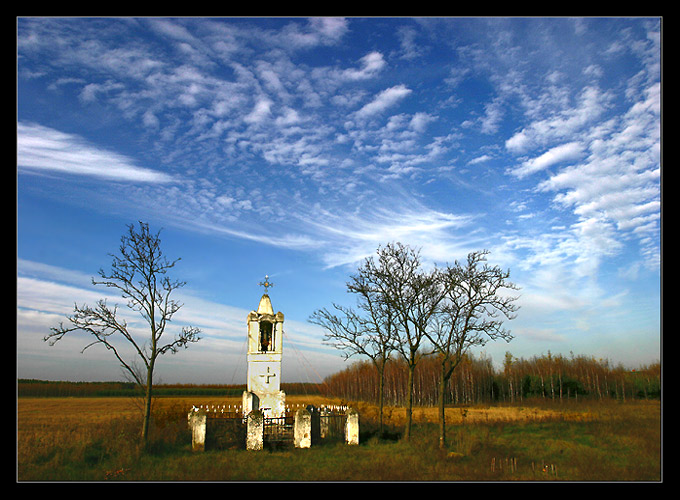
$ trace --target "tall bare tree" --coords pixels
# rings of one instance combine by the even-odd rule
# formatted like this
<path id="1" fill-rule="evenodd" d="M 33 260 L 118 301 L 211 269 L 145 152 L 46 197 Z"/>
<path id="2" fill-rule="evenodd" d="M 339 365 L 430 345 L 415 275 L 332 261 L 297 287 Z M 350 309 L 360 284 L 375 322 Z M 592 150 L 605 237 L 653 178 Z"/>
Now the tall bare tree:
<path id="1" fill-rule="evenodd" d="M 173 291 L 184 286 L 185 282 L 172 280 L 166 275 L 180 259 L 168 261 L 161 251 L 159 233 L 151 234 L 147 223 L 139 222 L 139 232 L 132 224 L 128 226 L 128 232 L 122 236 L 118 255 L 110 254 L 113 259 L 110 272 L 99 269 L 100 281 L 92 279 L 93 284 L 117 289 L 127 301 L 127 306 L 141 315 L 150 327 L 149 341 L 140 344 L 128 327 L 127 322 L 117 317 L 117 305 L 110 309 L 105 300 L 99 300 L 94 308 L 84 305 L 75 305 L 73 314 L 67 317 L 71 325 L 67 327 L 62 323 L 43 339 L 53 345 L 68 333 L 81 330 L 88 333 L 95 339 L 83 348 L 81 352 L 95 345 L 102 345 L 112 352 L 124 369 L 145 393 L 143 421 L 141 438 L 144 445 L 148 440 L 154 369 L 158 357 L 168 352 L 175 353 L 181 348 L 187 348 L 188 344 L 200 340 L 198 327 L 183 327 L 171 342 L 161 345 L 161 339 L 169 322 L 182 305 L 169 297 Z M 125 359 L 121 346 L 126 344 L 117 339 L 126 341 L 127 345 L 131 345 L 136 356 L 131 360 Z M 138 370 L 136 360 L 142 360 L 143 370 Z"/>
<path id="2" fill-rule="evenodd" d="M 503 340 L 509 342 L 513 337 L 503 326 L 504 319 L 514 319 L 518 306 L 514 304 L 518 297 L 506 294 L 506 290 L 518 290 L 517 286 L 508 281 L 510 271 L 504 271 L 497 266 L 492 267 L 485 263 L 488 251 L 469 253 L 465 264 L 456 263 L 439 272 L 440 285 L 445 294 L 445 299 L 439 305 L 434 323 L 436 327 L 427 331 L 427 335 L 441 363 L 441 372 L 438 395 L 440 432 L 440 448 L 446 445 L 444 403 L 446 387 L 451 376 L 470 348 L 474 346 L 484 346 L 488 341 Z"/>
<path id="3" fill-rule="evenodd" d="M 425 333 L 442 297 L 441 290 L 437 287 L 436 272 L 427 272 L 422 269 L 419 251 L 398 242 L 377 248 L 377 261 L 372 257 L 367 258 L 364 265 L 357 274 L 375 296 L 384 311 L 390 311 L 398 327 L 395 331 L 395 349 L 407 363 L 408 370 L 406 415 L 407 419 L 404 438 L 409 441 L 411 432 L 413 407 L 414 376 L 415 368 L 423 355 L 422 344 L 426 338 Z"/>
<path id="4" fill-rule="evenodd" d="M 342 351 L 346 360 L 354 355 L 362 355 L 369 358 L 376 370 L 378 381 L 379 419 L 379 433 L 383 433 L 384 386 L 385 367 L 390 357 L 390 353 L 394 349 L 393 342 L 397 325 L 391 311 L 384 306 L 366 281 L 365 276 L 360 273 L 352 276 L 347 284 L 348 292 L 357 294 L 358 312 L 351 308 L 333 304 L 336 314 L 324 308 L 317 310 L 311 315 L 309 321 L 323 327 L 326 331 L 324 341 Z"/>

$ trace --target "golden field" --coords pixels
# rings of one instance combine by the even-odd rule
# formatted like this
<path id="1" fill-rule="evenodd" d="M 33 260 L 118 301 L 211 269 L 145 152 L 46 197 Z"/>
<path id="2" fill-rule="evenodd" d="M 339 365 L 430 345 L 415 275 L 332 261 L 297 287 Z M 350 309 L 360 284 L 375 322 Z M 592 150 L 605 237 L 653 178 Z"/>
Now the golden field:
<path id="1" fill-rule="evenodd" d="M 17 398 L 17 477 L 18 481 L 73 480 L 189 481 L 202 480 L 282 480 L 286 481 L 343 480 L 439 480 L 443 481 L 552 480 L 597 481 L 659 481 L 661 477 L 661 404 L 659 400 L 613 401 L 590 401 L 558 403 L 542 400 L 526 401 L 521 405 L 502 404 L 446 408 L 448 447 L 446 451 L 437 450 L 437 407 L 416 407 L 413 414 L 415 430 L 409 444 L 400 439 L 383 440 L 376 438 L 377 406 L 318 396 L 290 396 L 286 397 L 288 405 L 294 409 L 299 405 L 349 404 L 359 409 L 364 436 L 360 447 L 335 446 L 312 449 L 255 453 L 232 449 L 192 453 L 185 415 L 193 405 L 240 405 L 240 398 L 201 397 L 165 397 L 154 400 L 154 426 L 152 451 L 142 452 L 138 446 L 141 414 L 136 400 L 125 397 Z M 405 408 L 385 407 L 384 424 L 398 437 L 405 423 Z M 253 469 L 255 463 L 267 463 L 267 468 Z"/>
<path id="2" fill-rule="evenodd" d="M 17 403 L 17 424 L 19 439 L 23 433 L 52 433 L 76 425 L 81 428 L 95 427 L 113 420 L 140 417 L 139 402 L 131 398 L 117 397 L 104 398 L 100 397 L 54 397 L 52 398 L 18 398 Z M 532 406 L 477 406 L 473 407 L 446 408 L 447 424 L 543 421 L 548 419 L 580 420 L 590 420 L 596 416 L 591 408 L 569 409 L 557 409 Z M 193 405 L 216 406 L 228 405 L 237 406 L 242 402 L 239 398 L 203 397 L 168 397 L 154 399 L 154 411 L 158 413 L 171 413 L 176 414 L 187 413 Z M 287 396 L 287 406 L 293 407 L 311 405 L 339 405 L 348 403 L 338 398 L 331 398 L 320 396 Z M 406 423 L 406 408 L 387 406 L 384 409 L 384 423 L 388 426 L 400 427 Z M 438 409 L 433 407 L 415 407 L 413 411 L 413 423 L 438 423 Z M 379 408 L 375 405 L 359 402 L 349 403 L 356 407 L 364 419 L 377 421 Z M 604 407 L 599 410 L 600 414 L 606 413 Z M 653 406 L 659 402 L 651 401 L 649 405 Z"/>

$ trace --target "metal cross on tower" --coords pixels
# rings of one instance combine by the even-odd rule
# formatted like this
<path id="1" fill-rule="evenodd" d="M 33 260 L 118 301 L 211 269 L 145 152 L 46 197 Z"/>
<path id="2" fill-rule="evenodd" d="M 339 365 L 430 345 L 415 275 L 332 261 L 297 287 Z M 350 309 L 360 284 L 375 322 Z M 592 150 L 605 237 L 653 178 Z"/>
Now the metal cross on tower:
<path id="1" fill-rule="evenodd" d="M 265 294 L 268 293 L 268 288 L 274 286 L 274 284 L 269 282 L 268 279 L 269 278 L 268 275 L 265 275 L 265 279 L 264 282 L 260 282 L 259 285 L 264 287 L 265 291 Z"/>

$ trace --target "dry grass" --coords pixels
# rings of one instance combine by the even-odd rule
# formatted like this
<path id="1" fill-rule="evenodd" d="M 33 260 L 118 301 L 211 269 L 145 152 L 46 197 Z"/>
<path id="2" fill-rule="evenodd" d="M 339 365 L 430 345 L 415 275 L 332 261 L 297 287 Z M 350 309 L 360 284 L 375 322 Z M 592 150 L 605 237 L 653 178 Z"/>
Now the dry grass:
<path id="1" fill-rule="evenodd" d="M 569 409 L 550 408 L 533 404 L 528 406 L 480 406 L 445 408 L 445 417 L 447 425 L 485 424 L 529 422 L 537 422 L 555 420 L 578 421 L 589 421 L 597 417 L 591 408 Z M 406 422 L 406 409 L 402 407 L 384 407 L 384 422 L 386 426 L 403 427 Z M 413 411 L 413 422 L 417 424 L 437 423 L 439 418 L 438 409 L 431 407 L 415 407 Z M 361 415 L 371 419 L 378 420 L 378 408 L 374 405 L 358 403 L 358 408 Z"/>
<path id="2" fill-rule="evenodd" d="M 437 450 L 437 408 L 414 408 L 414 432 L 411 442 L 383 441 L 369 435 L 359 447 L 341 446 L 258 454 L 237 450 L 216 450 L 194 455 L 190 451 L 190 437 L 186 427 L 186 414 L 192 405 L 240 405 L 240 398 L 194 397 L 159 398 L 155 402 L 154 450 L 143 454 L 136 446 L 141 428 L 139 411 L 134 400 L 120 398 L 19 398 L 17 406 L 17 455 L 19 480 L 224 480 L 554 480 L 604 481 L 635 480 L 655 481 L 661 478 L 660 401 L 552 403 L 548 401 L 525 402 L 523 406 L 501 405 L 446 409 L 449 445 L 446 451 Z M 288 405 L 351 404 L 359 409 L 363 430 L 375 429 L 378 409 L 373 405 L 318 397 L 288 396 Z M 406 413 L 404 408 L 387 407 L 385 411 L 385 424 L 398 433 L 403 429 Z"/>
<path id="3" fill-rule="evenodd" d="M 22 398 L 18 400 L 18 418 L 19 422 L 38 426 L 55 423 L 55 419 L 65 422 L 79 419 L 81 423 L 92 424 L 103 423 L 114 418 L 139 416 L 139 410 L 135 401 L 128 398 L 113 397 L 109 398 Z M 526 406 L 501 405 L 497 406 L 478 406 L 446 408 L 446 419 L 448 424 L 542 421 L 552 419 L 583 421 L 595 419 L 596 413 L 614 418 L 619 415 L 621 406 L 616 407 L 603 405 L 574 407 L 564 405 L 550 407 L 533 402 Z M 240 406 L 241 398 L 207 397 L 169 397 L 155 399 L 154 409 L 161 411 L 190 409 L 192 405 L 217 406 L 225 405 Z M 360 402 L 349 402 L 336 398 L 317 396 L 288 396 L 286 401 L 289 406 L 294 407 L 300 405 L 349 404 L 357 407 L 364 418 L 377 419 L 378 411 L 377 405 Z M 384 411 L 386 425 L 403 426 L 406 420 L 406 408 L 387 406 Z M 438 409 L 433 407 L 415 407 L 413 414 L 414 423 L 436 423 L 438 419 Z"/>

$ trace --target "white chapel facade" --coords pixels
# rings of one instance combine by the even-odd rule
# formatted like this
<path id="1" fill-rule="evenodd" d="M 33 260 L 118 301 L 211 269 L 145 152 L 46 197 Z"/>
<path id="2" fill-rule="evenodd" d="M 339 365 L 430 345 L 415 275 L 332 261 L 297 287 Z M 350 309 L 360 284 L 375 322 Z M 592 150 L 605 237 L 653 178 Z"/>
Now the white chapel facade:
<path id="1" fill-rule="evenodd" d="M 260 300 L 257 310 L 251 311 L 247 317 L 247 389 L 243 394 L 243 405 L 244 415 L 254 410 L 261 410 L 267 418 L 283 417 L 285 413 L 285 393 L 280 388 L 283 339 L 283 329 L 284 315 L 280 312 L 274 313 L 267 288 L 274 285 L 268 282 L 268 277 L 265 277 L 265 282 L 260 284 L 265 287 L 265 291 Z"/>

